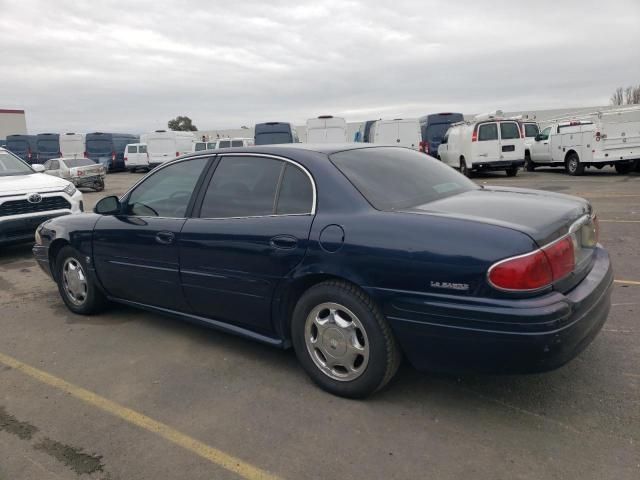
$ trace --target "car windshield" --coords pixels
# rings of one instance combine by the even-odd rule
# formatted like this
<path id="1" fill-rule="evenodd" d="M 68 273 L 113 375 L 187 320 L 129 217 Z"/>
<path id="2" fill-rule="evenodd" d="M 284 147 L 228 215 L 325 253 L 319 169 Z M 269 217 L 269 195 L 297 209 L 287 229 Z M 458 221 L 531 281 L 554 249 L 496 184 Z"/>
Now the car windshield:
<path id="1" fill-rule="evenodd" d="M 529 138 L 537 136 L 539 132 L 538 127 L 536 124 L 525 124 L 525 137 Z"/>
<path id="2" fill-rule="evenodd" d="M 386 211 L 410 208 L 474 189 L 480 188 L 474 183 L 448 166 L 432 158 L 413 150 L 394 147 L 380 147 L 349 150 L 331 155 L 331 160 L 369 202 L 376 209 Z"/>
<path id="3" fill-rule="evenodd" d="M 79 159 L 72 159 L 64 160 L 64 163 L 70 168 L 83 166 L 87 166 L 96 165 L 96 163 L 89 159 L 81 158 Z"/>
<path id="4" fill-rule="evenodd" d="M 0 176 L 6 176 L 25 175 L 34 173 L 32 169 L 28 165 L 18 158 L 8 153 L 4 152 L 0 152 Z"/>

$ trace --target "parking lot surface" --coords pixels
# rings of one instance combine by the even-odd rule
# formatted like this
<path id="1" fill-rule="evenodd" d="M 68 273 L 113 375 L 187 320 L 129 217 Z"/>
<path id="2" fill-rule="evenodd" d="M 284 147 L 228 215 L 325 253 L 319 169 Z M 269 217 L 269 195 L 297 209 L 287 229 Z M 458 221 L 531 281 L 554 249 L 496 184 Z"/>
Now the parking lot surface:
<path id="1" fill-rule="evenodd" d="M 583 196 L 593 203 L 601 221 L 601 241 L 611 253 L 616 279 L 610 316 L 599 336 L 578 358 L 555 372 L 526 376 L 438 376 L 414 372 L 406 363 L 388 387 L 364 402 L 333 397 L 311 384 L 297 363 L 294 354 L 175 320 L 121 306 L 94 317 L 77 316 L 66 310 L 54 284 L 37 268 L 28 245 L 0 249 L 0 479 L 232 479 L 236 478 L 345 479 L 481 478 L 486 479 L 636 479 L 640 478 L 640 193 L 640 174 L 618 175 L 610 168 L 571 178 L 559 170 L 543 169 L 509 178 L 500 173 L 476 176 L 477 183 L 535 188 Z M 84 194 L 88 209 L 103 195 L 124 193 L 141 174 L 120 173 L 107 175 L 105 192 Z"/>

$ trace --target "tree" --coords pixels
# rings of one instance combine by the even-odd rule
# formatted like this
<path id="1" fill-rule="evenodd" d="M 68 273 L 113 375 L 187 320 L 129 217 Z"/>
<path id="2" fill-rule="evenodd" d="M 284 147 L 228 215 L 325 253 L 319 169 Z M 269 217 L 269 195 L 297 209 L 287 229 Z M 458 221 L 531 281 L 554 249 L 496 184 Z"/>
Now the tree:
<path id="1" fill-rule="evenodd" d="M 168 129 L 175 131 L 197 131 L 197 127 L 193 124 L 191 119 L 187 116 L 177 116 L 176 118 L 168 121 Z"/>
<path id="2" fill-rule="evenodd" d="M 610 100 L 611 104 L 615 106 L 618 106 L 623 104 L 624 96 L 624 92 L 622 87 L 618 87 L 615 91 Z"/>

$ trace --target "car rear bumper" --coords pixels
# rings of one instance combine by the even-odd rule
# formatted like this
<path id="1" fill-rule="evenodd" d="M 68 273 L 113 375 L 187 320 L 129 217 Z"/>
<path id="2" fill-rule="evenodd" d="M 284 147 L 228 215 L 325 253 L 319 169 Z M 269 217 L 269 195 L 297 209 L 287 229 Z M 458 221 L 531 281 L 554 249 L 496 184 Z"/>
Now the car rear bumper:
<path id="1" fill-rule="evenodd" d="M 69 214 L 72 212 L 59 212 L 54 214 L 28 215 L 17 217 L 8 217 L 0 218 L 0 245 L 5 245 L 17 243 L 33 242 L 36 229 L 43 222 L 49 219 Z"/>
<path id="2" fill-rule="evenodd" d="M 475 162 L 471 165 L 473 170 L 503 170 L 507 168 L 518 167 L 522 167 L 524 164 L 524 159 L 520 160 L 507 160 L 497 161 L 479 162 Z"/>
<path id="3" fill-rule="evenodd" d="M 609 256 L 604 249 L 598 248 L 594 265 L 590 273 L 572 290 L 566 294 L 552 292 L 537 298 L 512 300 L 469 299 L 448 295 L 395 294 L 385 301 L 385 313 L 405 355 L 414 366 L 421 370 L 454 372 L 477 371 L 496 373 L 528 373 L 545 371 L 557 368 L 574 358 L 591 342 L 606 321 L 609 311 L 613 277 Z"/>

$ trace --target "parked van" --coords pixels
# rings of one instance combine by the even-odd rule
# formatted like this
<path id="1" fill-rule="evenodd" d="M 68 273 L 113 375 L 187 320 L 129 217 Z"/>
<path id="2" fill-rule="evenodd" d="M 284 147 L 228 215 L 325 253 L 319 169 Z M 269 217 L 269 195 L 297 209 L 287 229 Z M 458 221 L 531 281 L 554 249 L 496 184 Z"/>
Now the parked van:
<path id="1" fill-rule="evenodd" d="M 86 156 L 95 162 L 103 165 L 106 170 L 125 170 L 124 154 L 126 145 L 139 142 L 139 137 L 136 135 L 117 133 L 111 133 L 96 132 L 86 134 Z"/>
<path id="2" fill-rule="evenodd" d="M 147 151 L 147 145 L 144 143 L 133 143 L 127 145 L 125 149 L 125 157 L 124 155 L 125 168 L 132 173 L 139 169 L 150 170 L 149 163 L 149 157 Z"/>
<path id="3" fill-rule="evenodd" d="M 37 155 L 37 163 L 43 164 L 48 160 L 54 158 L 59 158 L 62 156 L 60 148 L 60 135 L 56 133 L 45 133 L 41 134 L 38 134 L 36 140 L 38 154 Z"/>
<path id="4" fill-rule="evenodd" d="M 62 157 L 69 158 L 84 158 L 86 150 L 85 135 L 73 133 L 66 133 L 61 135 L 60 136 L 60 150 Z"/>
<path id="5" fill-rule="evenodd" d="M 8 135 L 6 139 L 6 148 L 26 162 L 30 164 L 37 163 L 37 139 L 36 135 L 13 134 L 15 135 Z"/>
<path id="6" fill-rule="evenodd" d="M 518 120 L 504 119 L 501 110 L 493 113 L 479 115 L 472 121 L 453 124 L 446 133 L 438 150 L 439 158 L 445 163 L 453 167 L 460 168 L 460 172 L 470 177 L 473 171 L 488 170 L 505 170 L 508 176 L 517 176 L 518 167 L 522 166 L 524 162 L 524 141 Z"/>
<path id="7" fill-rule="evenodd" d="M 462 122 L 465 119 L 462 113 L 443 112 L 434 114 L 425 115 L 419 119 L 421 131 L 421 140 L 419 150 L 424 153 L 437 157 L 438 148 L 450 125 L 454 123 Z"/>
<path id="8" fill-rule="evenodd" d="M 268 122 L 256 124 L 254 130 L 255 134 L 254 141 L 255 145 L 265 145 L 276 144 L 295 143 L 299 143 L 299 138 L 295 128 L 290 123 L 284 122 Z"/>
<path id="9" fill-rule="evenodd" d="M 344 118 L 328 116 L 320 116 L 316 118 L 308 119 L 306 123 L 307 143 L 343 143 L 347 142 L 347 124 Z"/>
<path id="10" fill-rule="evenodd" d="M 369 138 L 371 143 L 392 145 L 397 146 L 402 146 L 418 150 L 421 139 L 420 125 L 417 119 L 395 119 L 393 120 L 378 120 L 372 126 L 370 131 Z"/>
<path id="11" fill-rule="evenodd" d="M 533 170 L 536 166 L 543 165 L 564 167 L 569 175 L 581 175 L 586 168 L 593 167 L 600 169 L 607 165 L 614 166 L 618 173 L 625 174 L 634 169 L 634 162 L 640 158 L 640 107 L 625 107 L 619 109 L 582 115 L 569 120 L 555 120 L 536 136 L 530 152 L 530 160 L 527 164 L 527 168 Z"/>
<path id="12" fill-rule="evenodd" d="M 193 142 L 193 147 L 192 151 L 195 152 L 203 151 L 208 149 L 207 146 L 207 142 L 201 141 L 195 141 L 197 142 Z"/>
<path id="13" fill-rule="evenodd" d="M 192 145 L 196 138 L 194 132 L 176 131 L 156 130 L 155 132 L 146 134 L 142 137 L 147 145 L 147 149 L 149 156 L 149 166 L 153 168 L 169 160 L 191 152 L 192 150 Z"/>
<path id="14" fill-rule="evenodd" d="M 224 138 L 216 141 L 214 148 L 218 149 L 220 148 L 239 147 L 254 146 L 254 140 L 250 138 Z"/>
<path id="15" fill-rule="evenodd" d="M 359 129 L 354 140 L 356 142 L 368 143 L 372 143 L 370 135 L 371 129 L 377 120 L 367 120 L 361 124 Z"/>

